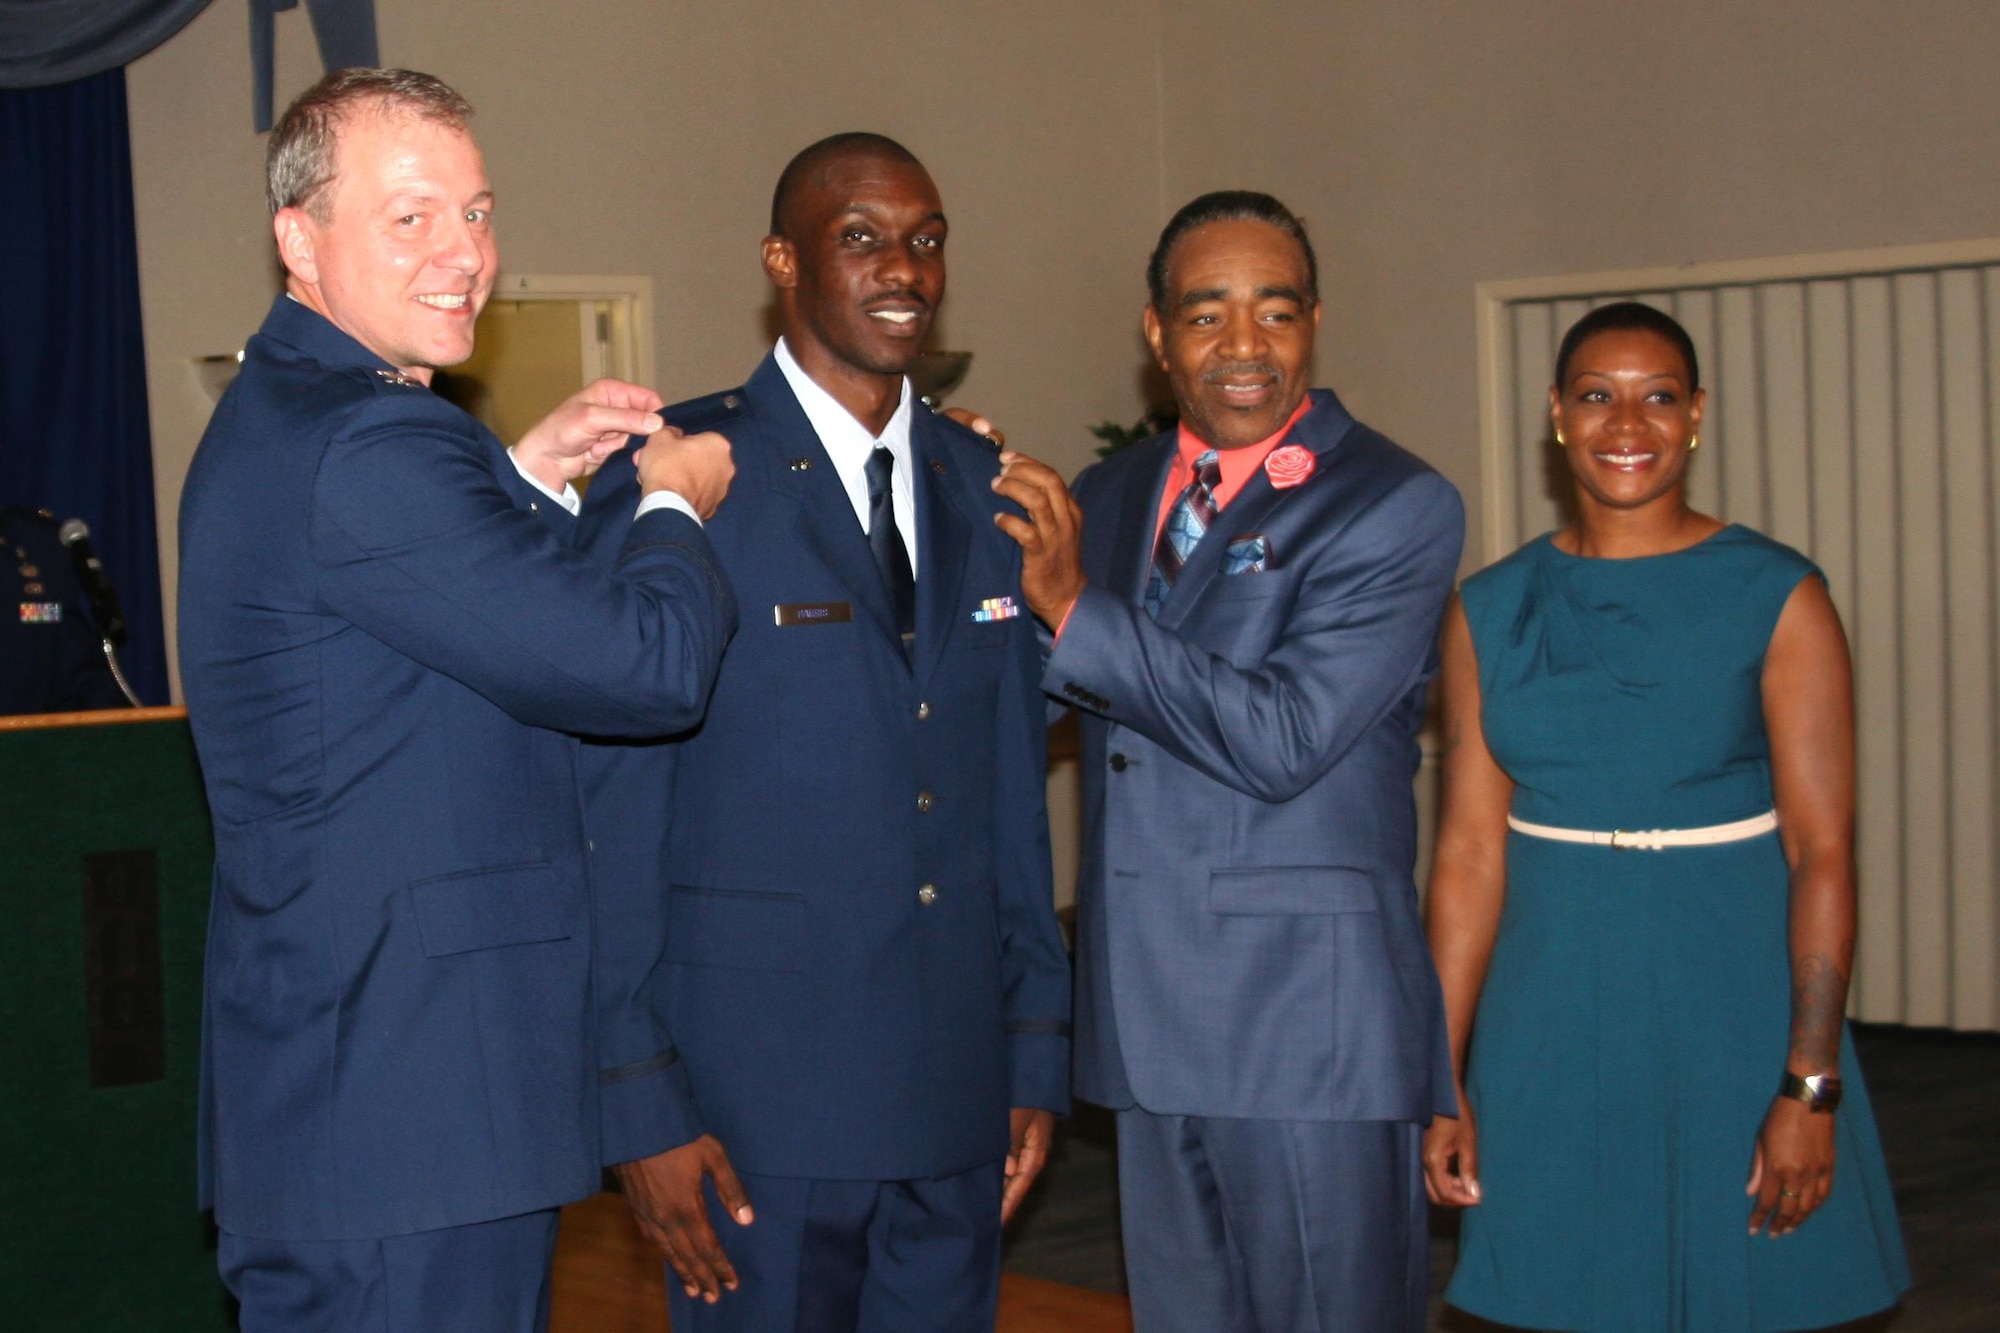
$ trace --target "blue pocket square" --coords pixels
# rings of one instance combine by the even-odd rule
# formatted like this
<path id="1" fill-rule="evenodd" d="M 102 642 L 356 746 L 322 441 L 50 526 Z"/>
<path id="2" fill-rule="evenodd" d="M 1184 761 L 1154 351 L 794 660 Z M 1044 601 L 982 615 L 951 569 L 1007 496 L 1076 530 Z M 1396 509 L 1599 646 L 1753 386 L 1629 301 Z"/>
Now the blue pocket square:
<path id="1" fill-rule="evenodd" d="M 1263 534 L 1249 534 L 1233 540 L 1226 545 L 1222 570 L 1223 575 L 1236 575 L 1262 573 L 1266 571 L 1268 562 L 1268 544 Z"/>

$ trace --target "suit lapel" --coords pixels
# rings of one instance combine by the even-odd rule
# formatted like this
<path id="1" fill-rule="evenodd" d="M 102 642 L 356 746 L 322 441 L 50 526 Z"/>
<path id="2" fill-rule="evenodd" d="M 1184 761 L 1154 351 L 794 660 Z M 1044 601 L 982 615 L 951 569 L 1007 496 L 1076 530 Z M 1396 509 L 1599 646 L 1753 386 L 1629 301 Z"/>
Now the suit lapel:
<path id="1" fill-rule="evenodd" d="M 928 411 L 918 410 L 912 423 L 913 491 L 915 497 L 920 558 L 918 563 L 915 670 L 918 685 L 925 683 L 935 669 L 954 629 L 973 530 L 972 520 L 961 505 L 961 486 Z"/>
<path id="2" fill-rule="evenodd" d="M 1152 441 L 1133 446 L 1135 450 L 1154 453 L 1153 459 L 1135 458 L 1128 475 L 1128 499 L 1121 505 L 1110 555 L 1109 585 L 1129 602 L 1141 605 L 1151 568 L 1159 508 L 1171 469 L 1176 447 L 1176 435 L 1170 431 Z"/>
<path id="3" fill-rule="evenodd" d="M 755 410 L 766 421 L 774 490 L 790 497 L 798 504 L 797 530 L 806 546 L 815 552 L 849 594 L 850 600 L 888 636 L 900 643 L 894 612 L 868 542 L 832 462 L 774 359 L 767 357 L 745 386 Z"/>
<path id="4" fill-rule="evenodd" d="M 1265 469 L 1259 467 L 1196 545 L 1160 610 L 1157 622 L 1168 629 L 1178 625 L 1198 601 L 1203 590 L 1218 576 L 1228 544 L 1240 536 L 1261 531 L 1273 514 L 1293 496 L 1317 486 L 1332 484 L 1332 453 L 1354 422 L 1330 390 L 1317 390 L 1312 392 L 1313 406 L 1277 447 L 1298 443 L 1315 454 L 1315 471 L 1296 487 L 1274 488 Z"/>

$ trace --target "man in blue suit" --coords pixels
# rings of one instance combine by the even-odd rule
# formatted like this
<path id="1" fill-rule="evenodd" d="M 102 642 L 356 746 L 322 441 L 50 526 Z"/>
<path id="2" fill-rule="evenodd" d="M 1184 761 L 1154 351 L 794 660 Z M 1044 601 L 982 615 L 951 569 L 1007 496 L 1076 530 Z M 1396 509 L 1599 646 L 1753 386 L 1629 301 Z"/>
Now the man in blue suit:
<path id="1" fill-rule="evenodd" d="M 1314 255 L 1299 220 L 1268 195 L 1232 191 L 1199 197 L 1170 220 L 1151 259 L 1145 333 L 1179 403 L 1182 426 L 1086 470 L 1071 497 L 1049 469 L 1011 455 L 1001 486 L 1029 515 L 1001 520 L 1025 547 L 1024 589 L 1038 617 L 1057 630 L 1043 684 L 1082 713 L 1085 836 L 1078 924 L 1078 1095 L 1117 1109 L 1125 1248 L 1137 1329 L 1219 1333 L 1420 1330 L 1426 1313 L 1426 1208 L 1418 1152 L 1423 1124 L 1454 1105 L 1438 986 L 1418 919 L 1414 886 L 1416 741 L 1441 613 L 1461 551 L 1464 515 L 1456 491 L 1424 464 L 1350 417 L 1331 391 L 1307 391 L 1319 306 Z"/>
<path id="2" fill-rule="evenodd" d="M 652 735 L 685 728 L 700 717 L 735 609 L 696 516 L 719 504 L 731 474 L 726 441 L 663 431 L 642 450 L 611 573 L 573 550 L 574 480 L 634 431 L 661 427 L 647 391 L 603 381 L 561 408 L 512 450 L 426 388 L 432 368 L 464 360 L 496 270 L 491 191 L 459 96 L 427 74 L 350 69 L 324 79 L 289 109 L 269 144 L 270 205 L 287 280 L 200 444 L 183 494 L 179 609 L 182 676 L 215 828 L 216 870 L 205 978 L 201 1187 L 220 1227 L 219 1262 L 247 1333 L 523 1333 L 543 1327 L 558 1205 L 594 1192 L 604 1166 L 672 1146 L 663 1092 L 673 1061 L 663 1044 L 636 1061 L 609 1061 L 597 1034 L 628 1022 L 617 1005 L 632 993 L 597 946 L 627 929 L 616 901 L 596 891 L 570 731 Z"/>
<path id="3" fill-rule="evenodd" d="M 991 1330 L 996 1308 L 1000 1225 L 1041 1166 L 1054 1113 L 1067 1109 L 1068 967 L 1053 911 L 1045 809 L 1046 750 L 1035 631 L 1020 598 L 1018 548 L 994 527 L 996 461 L 985 440 L 922 407 L 903 374 L 923 346 L 944 286 L 945 218 L 935 185 L 906 149 L 880 136 L 851 134 L 804 149 L 780 178 L 762 263 L 778 294 L 783 339 L 742 388 L 667 410 L 667 420 L 728 436 L 740 474 L 708 531 L 745 611 L 702 726 L 671 746 L 593 749 L 589 796 L 601 863 L 655 894 L 662 925 L 629 941 L 659 965 L 650 994 L 680 1056 L 683 1150 L 621 1174 L 636 1214 L 667 1254 L 676 1331 Z M 584 534 L 608 557 L 634 496 L 629 467 L 614 457 L 590 491 Z"/>

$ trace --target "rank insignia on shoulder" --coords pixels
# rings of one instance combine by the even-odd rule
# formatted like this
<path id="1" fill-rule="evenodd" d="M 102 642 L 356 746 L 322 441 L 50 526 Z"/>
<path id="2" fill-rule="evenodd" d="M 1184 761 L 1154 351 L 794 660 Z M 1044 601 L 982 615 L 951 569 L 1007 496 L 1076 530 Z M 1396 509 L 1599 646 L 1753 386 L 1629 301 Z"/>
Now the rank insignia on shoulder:
<path id="1" fill-rule="evenodd" d="M 380 369 L 376 369 L 375 374 L 387 383 L 401 387 L 422 388 L 426 387 L 419 381 L 398 371 Z"/>
<path id="2" fill-rule="evenodd" d="M 1010 595 L 983 600 L 970 616 L 973 623 L 983 623 L 1014 618 L 1020 615 L 1022 609 Z"/>
<path id="3" fill-rule="evenodd" d="M 716 429 L 742 413 L 747 405 L 739 389 L 709 395 L 668 406 L 659 413 L 666 422 L 684 433 L 692 434 Z"/>
<path id="4" fill-rule="evenodd" d="M 62 604 L 58 602 L 34 602 L 24 601 L 19 604 L 19 621 L 24 624 L 50 624 L 59 623 L 62 618 Z"/>

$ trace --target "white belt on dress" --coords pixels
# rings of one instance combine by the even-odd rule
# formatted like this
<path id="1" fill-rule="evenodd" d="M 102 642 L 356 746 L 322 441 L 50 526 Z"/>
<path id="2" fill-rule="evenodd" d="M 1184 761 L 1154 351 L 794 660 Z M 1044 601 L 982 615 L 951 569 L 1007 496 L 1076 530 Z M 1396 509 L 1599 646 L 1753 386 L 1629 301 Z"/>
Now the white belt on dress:
<path id="1" fill-rule="evenodd" d="M 1672 847 L 1708 846 L 1747 840 L 1775 830 L 1779 824 L 1776 812 L 1772 810 L 1744 820 L 1689 829 L 1617 830 L 1606 832 L 1562 828 L 1537 824 L 1518 819 L 1510 813 L 1507 820 L 1509 828 L 1528 836 L 1569 843 L 1657 851 Z"/>

